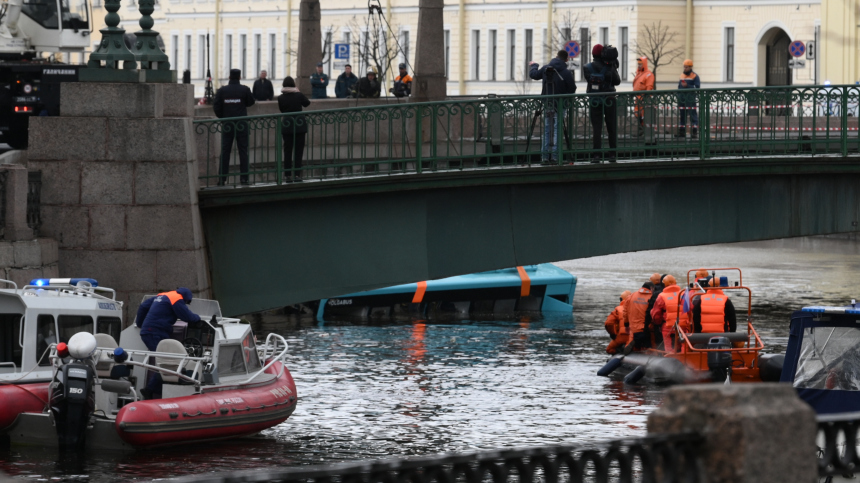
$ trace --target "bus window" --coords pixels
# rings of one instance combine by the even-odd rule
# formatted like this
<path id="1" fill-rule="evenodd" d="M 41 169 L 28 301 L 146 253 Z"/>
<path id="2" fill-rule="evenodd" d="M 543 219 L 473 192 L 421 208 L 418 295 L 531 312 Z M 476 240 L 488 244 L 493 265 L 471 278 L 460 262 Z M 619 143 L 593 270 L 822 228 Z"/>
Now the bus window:
<path id="1" fill-rule="evenodd" d="M 39 363 L 40 366 L 50 366 L 51 364 L 47 356 L 42 357 L 49 345 L 58 342 L 56 335 L 56 330 L 53 316 L 46 314 L 40 314 L 37 319 L 36 353 L 35 357 L 40 358 Z"/>
<path id="2" fill-rule="evenodd" d="M 79 332 L 93 332 L 93 320 L 91 316 L 71 315 L 60 315 L 58 318 L 58 327 L 60 338 L 59 342 L 67 342 L 75 334 Z"/>
<path id="3" fill-rule="evenodd" d="M 97 328 L 96 333 L 100 333 L 107 334 L 113 337 L 115 341 L 119 342 L 122 323 L 121 319 L 117 317 L 98 317 L 97 322 Z"/>
<path id="4" fill-rule="evenodd" d="M 13 363 L 16 369 L 22 369 L 22 349 L 20 345 L 21 314 L 0 314 L 0 369 L 7 368 L 11 368 Z"/>

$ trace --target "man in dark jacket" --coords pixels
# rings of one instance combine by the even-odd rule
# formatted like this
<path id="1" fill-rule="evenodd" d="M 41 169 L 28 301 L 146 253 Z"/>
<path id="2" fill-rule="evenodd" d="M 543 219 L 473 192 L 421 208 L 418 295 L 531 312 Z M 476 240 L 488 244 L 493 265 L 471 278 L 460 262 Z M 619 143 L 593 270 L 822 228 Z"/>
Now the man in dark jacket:
<path id="1" fill-rule="evenodd" d="M 366 76 L 361 79 L 358 84 L 356 89 L 357 97 L 362 98 L 376 98 L 380 97 L 381 91 L 381 85 L 376 78 L 376 74 L 372 68 L 368 68 Z"/>
<path id="2" fill-rule="evenodd" d="M 617 142 L 617 101 L 616 96 L 608 95 L 593 96 L 590 102 L 590 118 L 593 128 L 593 144 L 592 163 L 599 163 L 602 156 L 601 149 L 602 128 L 605 121 L 611 151 L 607 154 L 606 158 L 610 163 L 615 163 Z M 615 86 L 619 85 L 621 80 L 617 70 L 617 49 L 608 45 L 604 48 L 601 44 L 596 44 L 592 50 L 593 62 L 584 66 L 583 78 L 587 83 L 587 93 L 600 93 L 615 92 Z M 609 55 L 604 58 L 604 49 Z"/>
<path id="3" fill-rule="evenodd" d="M 311 75 L 310 81 L 312 88 L 311 99 L 322 99 L 327 98 L 327 93 L 326 89 L 329 84 L 329 77 L 323 71 L 323 63 L 318 63 L 316 67 L 316 72 Z"/>
<path id="4" fill-rule="evenodd" d="M 701 88 L 701 84 L 700 77 L 693 70 L 693 62 L 689 59 L 685 59 L 683 63 L 683 71 L 680 77 L 678 85 L 678 90 L 690 90 L 679 95 L 678 99 L 680 115 L 680 127 L 676 137 L 685 137 L 686 133 L 686 126 L 687 112 L 690 112 L 691 126 L 691 135 L 694 139 L 698 134 L 698 118 L 696 96 L 695 91 L 691 90 Z"/>
<path id="5" fill-rule="evenodd" d="M 139 306 L 135 322 L 137 326 L 141 328 L 140 335 L 141 339 L 150 351 L 156 351 L 159 343 L 163 340 L 171 337 L 174 323 L 179 319 L 189 323 L 194 323 L 201 320 L 199 316 L 191 311 L 187 306 L 192 300 L 192 292 L 187 288 L 181 287 L 174 291 L 160 293 L 155 297 L 147 299 Z M 141 391 L 148 400 L 161 392 L 162 380 L 159 373 L 155 373 L 148 379 L 145 389 Z M 154 365 L 154 360 L 149 363 Z"/>
<path id="6" fill-rule="evenodd" d="M 537 63 L 531 63 L 529 77 L 535 80 L 542 80 L 542 96 L 551 96 L 576 93 L 576 86 L 572 74 L 568 71 L 567 66 L 568 53 L 564 50 L 559 50 L 556 57 L 547 64 L 539 68 Z M 542 150 L 542 163 L 557 162 L 559 149 L 557 144 L 558 124 L 557 104 L 562 100 L 557 98 L 545 101 L 544 108 L 544 134 Z"/>
<path id="7" fill-rule="evenodd" d="M 240 162 L 240 180 L 242 184 L 248 184 L 248 170 L 249 166 L 248 151 L 249 129 L 247 122 L 239 121 L 231 121 L 223 123 L 221 132 L 222 146 L 221 161 L 219 169 L 220 178 L 218 183 L 219 187 L 225 185 L 229 169 L 230 155 L 235 136 Z M 216 94 L 213 106 L 215 115 L 219 118 L 247 117 L 247 107 L 253 105 L 255 101 L 250 89 L 240 83 L 241 73 L 240 69 L 231 69 L 228 85 L 220 87 Z"/>
<path id="8" fill-rule="evenodd" d="M 345 98 L 350 96 L 355 86 L 358 82 L 357 76 L 351 72 L 351 65 L 347 64 L 345 67 L 345 71 L 337 78 L 335 89 L 336 98 Z"/>
<path id="9" fill-rule="evenodd" d="M 255 99 L 259 101 L 268 101 L 273 99 L 274 93 L 272 82 L 267 79 L 267 71 L 263 69 L 260 73 L 260 78 L 254 82 L 252 92 Z"/>

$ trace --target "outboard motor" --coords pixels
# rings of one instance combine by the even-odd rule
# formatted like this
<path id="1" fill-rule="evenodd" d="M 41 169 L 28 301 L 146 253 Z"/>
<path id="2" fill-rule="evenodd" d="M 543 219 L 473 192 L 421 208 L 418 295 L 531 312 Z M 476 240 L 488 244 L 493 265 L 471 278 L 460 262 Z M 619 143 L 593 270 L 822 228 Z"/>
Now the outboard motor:
<path id="1" fill-rule="evenodd" d="M 51 386 L 50 405 L 61 448 L 72 449 L 81 449 L 85 447 L 86 432 L 95 409 L 95 372 L 92 359 L 96 346 L 95 337 L 89 333 L 77 333 L 70 339 L 66 349 L 73 362 L 62 364 L 58 369 L 54 380 Z M 60 345 L 58 345 L 58 354 L 62 357 L 60 353 Z"/>
<path id="2" fill-rule="evenodd" d="M 708 352 L 707 359 L 712 381 L 717 382 L 724 382 L 729 375 L 732 365 L 732 354 L 729 352 Z M 732 345 L 728 338 L 719 336 L 710 338 L 707 345 L 706 349 L 731 349 Z"/>

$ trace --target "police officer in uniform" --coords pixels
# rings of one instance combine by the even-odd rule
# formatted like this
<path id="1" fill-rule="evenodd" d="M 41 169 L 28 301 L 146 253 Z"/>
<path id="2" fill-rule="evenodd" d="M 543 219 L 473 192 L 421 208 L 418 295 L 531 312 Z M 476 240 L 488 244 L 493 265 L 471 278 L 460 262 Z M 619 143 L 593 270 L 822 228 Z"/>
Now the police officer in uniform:
<path id="1" fill-rule="evenodd" d="M 174 323 L 179 319 L 189 323 L 195 323 L 201 320 L 199 316 L 191 311 L 187 306 L 192 300 L 192 292 L 187 288 L 181 287 L 174 291 L 160 293 L 155 297 L 147 299 L 139 306 L 135 322 L 141 329 L 140 333 L 141 339 L 150 351 L 156 351 L 159 343 L 163 340 L 171 337 Z M 141 391 L 146 399 L 150 399 L 161 393 L 162 381 L 159 373 L 153 373 L 148 380 L 145 388 Z M 149 363 L 154 364 L 154 360 Z"/>
<path id="2" fill-rule="evenodd" d="M 247 117 L 247 107 L 252 106 L 255 102 L 254 96 L 248 87 L 240 84 L 241 73 L 240 69 L 230 69 L 229 84 L 219 88 L 216 94 L 213 107 L 215 115 L 219 118 Z M 238 122 L 227 122 L 222 127 L 222 150 L 218 185 L 223 186 L 226 182 L 229 171 L 230 154 L 232 149 L 233 141 L 235 136 L 240 163 L 240 182 L 248 185 L 249 158 L 248 149 L 249 127 L 246 122 L 240 121 Z"/>

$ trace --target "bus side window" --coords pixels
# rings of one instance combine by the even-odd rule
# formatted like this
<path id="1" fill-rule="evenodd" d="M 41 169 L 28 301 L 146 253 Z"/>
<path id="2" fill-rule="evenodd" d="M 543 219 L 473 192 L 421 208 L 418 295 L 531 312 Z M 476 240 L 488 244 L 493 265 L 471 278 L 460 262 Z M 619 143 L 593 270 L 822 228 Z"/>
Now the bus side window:
<path id="1" fill-rule="evenodd" d="M 121 319 L 117 317 L 98 317 L 97 322 L 97 328 L 96 333 L 100 333 L 107 334 L 113 337 L 115 341 L 119 342 L 122 323 Z"/>
<path id="2" fill-rule="evenodd" d="M 39 366 L 50 366 L 51 363 L 47 356 L 42 357 L 43 354 L 51 344 L 57 343 L 56 330 L 53 316 L 46 314 L 40 314 L 37 319 L 36 352 L 36 358 L 42 358 L 39 362 Z"/>
<path id="3" fill-rule="evenodd" d="M 59 342 L 67 342 L 75 334 L 79 332 L 86 332 L 93 333 L 93 320 L 91 316 L 71 315 L 60 315 L 58 318 L 58 325 L 60 338 Z"/>

